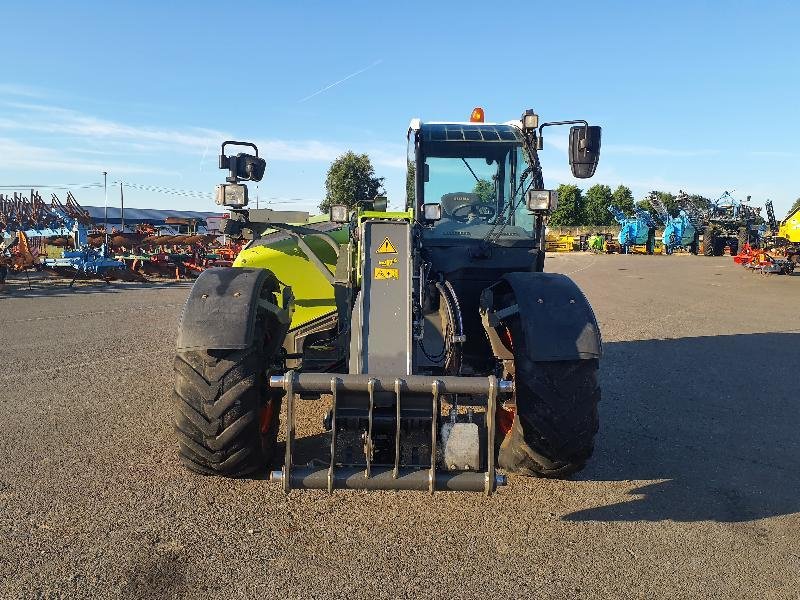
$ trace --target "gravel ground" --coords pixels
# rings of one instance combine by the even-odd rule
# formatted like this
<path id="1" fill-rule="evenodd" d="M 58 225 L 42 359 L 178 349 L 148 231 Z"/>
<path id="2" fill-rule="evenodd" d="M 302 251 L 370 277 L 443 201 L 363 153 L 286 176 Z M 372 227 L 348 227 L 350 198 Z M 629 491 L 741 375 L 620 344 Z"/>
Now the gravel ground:
<path id="1" fill-rule="evenodd" d="M 397 598 L 535 597 L 540 598 L 800 598 L 800 459 L 798 391 L 800 364 L 800 277 L 753 276 L 727 258 L 573 255 L 551 256 L 547 269 L 572 274 L 592 302 L 603 330 L 601 428 L 593 461 L 571 482 L 515 477 L 491 499 L 477 494 L 358 492 L 292 492 L 288 497 L 264 479 L 232 481 L 194 476 L 178 466 L 170 424 L 173 344 L 187 285 L 83 285 L 75 291 L 35 283 L 33 291 L 13 282 L 0 297 L 0 598 Z M 301 435 L 314 436 L 324 408 L 320 402 L 299 402 Z M 321 439 L 311 437 L 305 447 L 321 447 Z"/>

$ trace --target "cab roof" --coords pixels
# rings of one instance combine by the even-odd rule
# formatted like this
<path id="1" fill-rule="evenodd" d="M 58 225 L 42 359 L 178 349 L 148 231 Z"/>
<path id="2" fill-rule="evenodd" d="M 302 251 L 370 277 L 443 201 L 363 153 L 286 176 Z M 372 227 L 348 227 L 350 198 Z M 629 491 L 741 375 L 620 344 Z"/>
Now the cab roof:
<path id="1" fill-rule="evenodd" d="M 470 122 L 460 123 L 444 123 L 431 122 L 419 124 L 419 128 L 423 141 L 436 142 L 523 142 L 523 137 L 519 128 L 509 124 L 479 123 Z"/>

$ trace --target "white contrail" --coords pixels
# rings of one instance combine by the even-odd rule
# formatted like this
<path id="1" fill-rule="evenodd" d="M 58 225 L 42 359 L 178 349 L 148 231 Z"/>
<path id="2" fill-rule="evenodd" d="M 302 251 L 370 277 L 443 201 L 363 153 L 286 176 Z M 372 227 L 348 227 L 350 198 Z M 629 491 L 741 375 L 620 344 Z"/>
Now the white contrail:
<path id="1" fill-rule="evenodd" d="M 298 103 L 304 102 L 332 88 L 337 86 L 350 79 L 376 66 L 382 62 L 381 58 L 370 65 L 355 72 L 335 82 L 330 84 L 311 94 L 299 100 Z"/>

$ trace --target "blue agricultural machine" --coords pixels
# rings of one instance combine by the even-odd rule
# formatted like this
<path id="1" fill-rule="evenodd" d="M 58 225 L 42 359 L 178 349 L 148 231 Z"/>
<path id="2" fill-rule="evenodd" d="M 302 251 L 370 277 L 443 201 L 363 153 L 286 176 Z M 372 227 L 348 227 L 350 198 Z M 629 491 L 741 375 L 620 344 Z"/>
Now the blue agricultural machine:
<path id="1" fill-rule="evenodd" d="M 657 194 L 651 193 L 649 201 L 659 219 L 663 222 L 664 226 L 662 237 L 662 246 L 664 254 L 671 254 L 677 249 L 687 249 L 693 254 L 698 254 L 699 246 L 699 234 L 700 226 L 695 215 L 683 207 L 689 203 L 688 196 L 681 190 L 678 195 L 678 202 L 681 207 L 676 217 L 672 217 Z"/>
<path id="2" fill-rule="evenodd" d="M 627 217 L 623 211 L 615 205 L 608 205 L 608 210 L 612 213 L 616 221 L 620 224 L 621 228 L 618 238 L 622 252 L 626 254 L 631 252 L 631 249 L 635 246 L 645 246 L 647 254 L 654 254 L 655 248 L 655 237 L 656 223 L 651 214 L 647 211 L 638 207 L 634 208 L 634 217 Z"/>

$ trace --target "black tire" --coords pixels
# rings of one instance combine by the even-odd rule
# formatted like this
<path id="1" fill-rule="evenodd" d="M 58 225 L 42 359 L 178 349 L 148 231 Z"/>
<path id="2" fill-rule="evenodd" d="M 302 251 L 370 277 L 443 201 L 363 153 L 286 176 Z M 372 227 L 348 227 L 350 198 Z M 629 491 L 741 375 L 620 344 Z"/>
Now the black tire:
<path id="1" fill-rule="evenodd" d="M 255 340 L 251 346 L 243 350 L 216 350 L 179 352 L 173 361 L 176 373 L 174 393 L 175 411 L 175 427 L 179 445 L 179 458 L 188 469 L 197 473 L 233 477 L 248 475 L 259 470 L 266 471 L 274 455 L 279 422 L 281 396 L 270 391 L 267 382 L 268 359 L 265 355 L 265 323 L 260 319 L 257 324 Z"/>
<path id="2" fill-rule="evenodd" d="M 594 435 L 598 431 L 599 421 L 597 408 L 600 398 L 600 390 L 597 380 L 598 359 L 536 363 L 524 360 L 515 360 L 516 408 L 512 427 L 500 444 L 497 463 L 506 470 L 525 475 L 552 478 L 563 478 L 582 470 L 593 451 Z"/>
<path id="3" fill-rule="evenodd" d="M 716 237 L 715 233 L 713 229 L 708 227 L 704 230 L 703 243 L 703 252 L 705 256 L 715 256 Z"/>
<path id="4" fill-rule="evenodd" d="M 690 253 L 694 255 L 698 255 L 699 249 L 699 235 L 695 234 L 693 241 L 690 246 Z"/>

